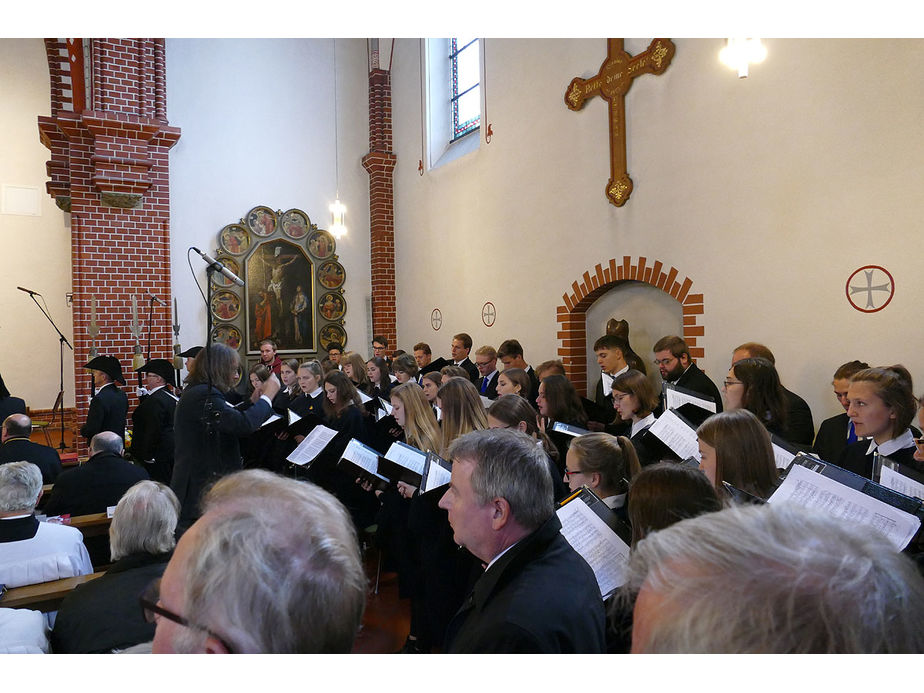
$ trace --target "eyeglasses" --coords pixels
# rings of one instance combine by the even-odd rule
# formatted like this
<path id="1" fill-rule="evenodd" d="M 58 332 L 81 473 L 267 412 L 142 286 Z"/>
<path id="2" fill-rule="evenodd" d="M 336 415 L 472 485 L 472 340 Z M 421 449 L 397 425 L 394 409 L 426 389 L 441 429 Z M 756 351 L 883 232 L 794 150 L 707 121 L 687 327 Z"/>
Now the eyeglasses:
<path id="1" fill-rule="evenodd" d="M 660 359 L 661 360 L 656 359 L 652 362 L 658 366 L 666 366 L 672 362 L 677 360 L 675 356 L 670 358 Z"/>
<path id="2" fill-rule="evenodd" d="M 156 617 L 159 616 L 185 627 L 202 631 L 217 639 L 230 654 L 235 652 L 227 641 L 206 627 L 193 624 L 185 618 L 159 605 L 161 578 L 157 578 L 149 584 L 139 598 L 139 603 L 142 609 L 144 618 L 147 623 L 156 624 Z"/>
<path id="3" fill-rule="evenodd" d="M 744 383 L 741 381 L 731 380 L 725 379 L 723 385 L 727 388 L 733 385 L 742 384 Z"/>
<path id="4" fill-rule="evenodd" d="M 476 361 L 475 364 L 478 368 L 483 368 L 487 367 L 491 365 L 491 362 L 480 362 Z"/>
<path id="5" fill-rule="evenodd" d="M 567 467 L 564 471 L 564 475 L 566 479 L 570 479 L 571 477 L 575 475 L 583 474 L 585 473 L 581 470 L 568 470 Z"/>

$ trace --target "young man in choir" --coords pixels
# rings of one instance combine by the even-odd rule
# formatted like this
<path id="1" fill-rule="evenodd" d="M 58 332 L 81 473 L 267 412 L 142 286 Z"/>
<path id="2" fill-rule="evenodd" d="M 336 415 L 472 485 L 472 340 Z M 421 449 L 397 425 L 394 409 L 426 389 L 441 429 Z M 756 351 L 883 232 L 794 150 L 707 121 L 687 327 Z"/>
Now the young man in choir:
<path id="1" fill-rule="evenodd" d="M 811 411 L 804 399 L 784 387 L 787 409 L 787 429 L 791 435 L 790 442 L 798 445 L 811 446 L 815 436 L 814 426 Z M 736 362 L 746 358 L 760 357 L 766 359 L 775 366 L 775 359 L 769 348 L 764 345 L 753 342 L 748 342 L 741 345 L 734 350 L 732 357 L 732 367 Z"/>
<path id="2" fill-rule="evenodd" d="M 265 339 L 259 343 L 260 353 L 260 363 L 264 365 L 268 368 L 279 378 L 281 377 L 280 373 L 282 364 L 282 360 L 277 354 L 277 345 L 272 339 Z"/>
<path id="3" fill-rule="evenodd" d="M 466 333 L 460 333 L 453 336 L 451 344 L 451 351 L 452 363 L 448 365 L 454 365 L 463 368 L 468 374 L 470 379 L 473 383 L 477 383 L 479 378 L 478 369 L 469 358 L 469 354 L 473 345 L 472 338 Z"/>
<path id="4" fill-rule="evenodd" d="M 665 336 L 658 340 L 653 347 L 655 362 L 664 381 L 704 395 L 716 403 L 716 412 L 722 412 L 723 408 L 721 395 L 717 387 L 709 377 L 692 361 L 686 342 L 678 336 Z M 663 396 L 662 392 L 659 408 L 656 414 L 660 414 L 664 407 Z"/>
<path id="5" fill-rule="evenodd" d="M 688 519 L 648 535 L 632 552 L 623 597 L 635 598 L 632 638 L 632 653 L 828 653 L 851 654 L 880 653 L 919 653 L 924 651 L 924 580 L 911 559 L 895 550 L 891 543 L 871 527 L 804 508 L 795 502 L 758 505 L 742 505 Z"/>
<path id="6" fill-rule="evenodd" d="M 373 357 L 383 358 L 390 366 L 391 360 L 390 356 L 386 352 L 389 342 L 383 335 L 374 335 L 372 342 Z"/>
<path id="7" fill-rule="evenodd" d="M 561 534 L 561 524 L 555 512 L 552 479 L 546 454 L 532 437 L 513 429 L 494 429 L 471 432 L 454 440 L 448 452 L 453 462 L 451 483 L 438 504 L 447 512 L 455 541 L 488 566 L 447 628 L 446 653 L 595 653 L 605 651 L 603 602 L 593 571 Z"/>
<path id="8" fill-rule="evenodd" d="M 601 379 L 597 382 L 594 401 L 601 406 L 613 408 L 611 388 L 612 379 L 616 376 L 621 374 L 629 369 L 625 356 L 628 350 L 628 345 L 623 338 L 613 335 L 605 335 L 596 340 L 593 349 L 595 353 L 598 365 L 601 370 Z"/>
<path id="9" fill-rule="evenodd" d="M 367 584 L 351 519 L 341 503 L 319 487 L 260 470 L 248 470 L 224 477 L 211 488 L 203 502 L 203 516 L 182 536 L 159 584 L 155 583 L 142 598 L 145 616 L 156 625 L 152 653 L 349 653 L 362 620 Z"/>
<path id="10" fill-rule="evenodd" d="M 486 345 L 476 349 L 475 364 L 480 376 L 476 384 L 481 395 L 493 400 L 497 398 L 497 382 L 499 373 L 496 366 L 497 362 L 497 352 L 492 346 Z"/>
<path id="11" fill-rule="evenodd" d="M 444 366 L 450 364 L 447 360 L 441 357 L 433 361 L 431 347 L 426 342 L 419 342 L 413 346 L 413 354 L 418 366 L 420 377 L 428 373 L 438 371 Z"/>
<path id="12" fill-rule="evenodd" d="M 523 349 L 517 339 L 509 339 L 503 341 L 497 351 L 498 357 L 505 369 L 512 368 L 519 368 L 524 370 L 530 378 L 531 386 L 531 392 L 527 398 L 535 408 L 536 404 L 535 398 L 538 392 L 539 379 L 535 370 L 525 361 Z"/>
<path id="13" fill-rule="evenodd" d="M 342 370 L 341 364 L 342 348 L 339 344 L 330 344 L 328 347 L 328 357 L 333 369 Z"/>
<path id="14" fill-rule="evenodd" d="M 866 363 L 855 360 L 850 362 L 843 364 L 835 371 L 832 382 L 834 393 L 840 404 L 844 408 L 844 412 L 823 421 L 819 427 L 812 450 L 823 460 L 836 464 L 847 445 L 858 440 L 855 429 L 846 412 L 849 406 L 849 400 L 847 396 L 850 378 L 855 374 L 869 367 Z"/>

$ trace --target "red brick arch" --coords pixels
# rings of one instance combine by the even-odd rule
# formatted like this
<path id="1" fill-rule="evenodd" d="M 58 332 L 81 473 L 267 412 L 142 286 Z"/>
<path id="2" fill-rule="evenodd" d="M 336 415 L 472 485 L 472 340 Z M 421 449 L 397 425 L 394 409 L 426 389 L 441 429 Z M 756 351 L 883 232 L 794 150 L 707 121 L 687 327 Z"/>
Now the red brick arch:
<path id="1" fill-rule="evenodd" d="M 704 334 L 704 327 L 698 323 L 704 311 L 703 294 L 691 294 L 692 280 L 688 277 L 681 278 L 678 270 L 672 266 L 665 273 L 662 261 L 656 261 L 649 266 L 648 258 L 624 256 L 620 265 L 612 258 L 606 265 L 598 264 L 590 271 L 585 271 L 582 277 L 572 283 L 570 292 L 563 294 L 564 305 L 557 306 L 558 338 L 560 342 L 558 353 L 566 368 L 568 375 L 578 392 L 587 391 L 586 312 L 593 303 L 609 290 L 625 282 L 632 281 L 644 282 L 663 290 L 682 305 L 683 324 L 682 336 L 688 344 L 691 357 L 695 359 L 704 357 L 704 349 L 696 343 Z"/>

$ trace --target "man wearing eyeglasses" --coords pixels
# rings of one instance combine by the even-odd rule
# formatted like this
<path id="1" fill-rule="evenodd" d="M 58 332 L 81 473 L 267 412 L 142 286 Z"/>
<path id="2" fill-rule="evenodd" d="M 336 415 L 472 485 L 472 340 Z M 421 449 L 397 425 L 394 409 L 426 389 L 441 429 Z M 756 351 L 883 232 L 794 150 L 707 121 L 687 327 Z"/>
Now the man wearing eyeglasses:
<path id="1" fill-rule="evenodd" d="M 497 362 L 497 352 L 492 346 L 486 345 L 476 350 L 475 365 L 478 370 L 480 377 L 476 385 L 481 395 L 491 400 L 498 398 L 497 388 L 497 384 L 499 373 L 496 366 Z"/>
<path id="2" fill-rule="evenodd" d="M 151 585 L 140 600 L 145 616 L 156 628 L 152 648 L 153 653 L 350 653 L 363 615 L 367 586 L 353 525 L 345 508 L 330 494 L 316 486 L 260 470 L 248 470 L 224 477 L 205 495 L 203 516 L 182 536 L 161 580 Z"/>
<path id="3" fill-rule="evenodd" d="M 653 347 L 655 365 L 658 367 L 662 380 L 672 384 L 704 395 L 716 403 L 716 412 L 723 412 L 722 398 L 717 387 L 705 373 L 692 361 L 686 342 L 679 336 L 671 335 L 663 337 L 657 341 Z M 660 405 L 655 415 L 660 415 L 664 407 L 664 396 L 662 391 Z"/>

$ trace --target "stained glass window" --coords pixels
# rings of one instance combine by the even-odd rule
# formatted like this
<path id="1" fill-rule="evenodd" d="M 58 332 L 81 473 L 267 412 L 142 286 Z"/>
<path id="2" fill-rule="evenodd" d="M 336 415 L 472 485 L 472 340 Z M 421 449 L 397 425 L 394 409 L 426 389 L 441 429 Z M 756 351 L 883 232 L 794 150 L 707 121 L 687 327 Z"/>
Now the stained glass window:
<path id="1" fill-rule="evenodd" d="M 479 128 L 481 115 L 480 88 L 480 69 L 479 38 L 451 38 L 450 43 L 450 61 L 452 133 L 454 141 Z"/>

